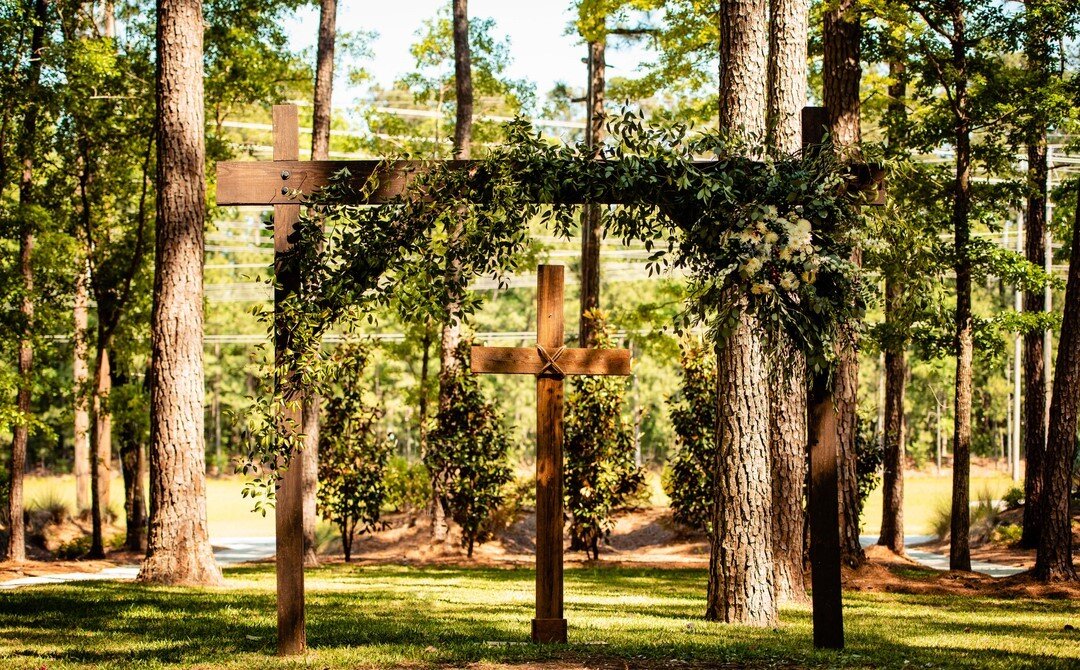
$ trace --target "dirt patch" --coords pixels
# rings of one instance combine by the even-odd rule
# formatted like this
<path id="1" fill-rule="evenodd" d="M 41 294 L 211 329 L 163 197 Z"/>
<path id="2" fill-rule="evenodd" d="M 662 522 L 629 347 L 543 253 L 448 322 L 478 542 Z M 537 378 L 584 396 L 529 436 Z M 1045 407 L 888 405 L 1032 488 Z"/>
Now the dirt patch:
<path id="1" fill-rule="evenodd" d="M 54 560 L 42 561 L 32 560 L 22 563 L 0 562 L 0 582 L 26 577 L 41 576 L 76 572 L 87 573 L 95 573 L 110 568 L 137 563 L 142 557 L 132 560 L 122 560 L 125 556 L 115 557 L 103 560 Z"/>

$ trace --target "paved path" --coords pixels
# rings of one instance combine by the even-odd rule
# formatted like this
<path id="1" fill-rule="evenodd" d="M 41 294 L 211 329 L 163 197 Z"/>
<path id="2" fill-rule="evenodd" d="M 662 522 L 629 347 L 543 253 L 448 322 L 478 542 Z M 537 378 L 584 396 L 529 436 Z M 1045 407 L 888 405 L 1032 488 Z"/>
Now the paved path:
<path id="1" fill-rule="evenodd" d="M 226 566 L 273 557 L 275 550 L 275 539 L 271 537 L 246 537 L 244 538 L 212 538 L 211 543 L 219 565 Z M 117 580 L 132 580 L 137 577 L 139 569 L 138 565 L 124 565 L 105 569 L 94 573 L 80 572 L 62 573 L 24 577 L 0 583 L 0 590 L 32 585 L 54 584 L 78 581 Z"/>
<path id="2" fill-rule="evenodd" d="M 926 535 L 910 535 L 905 537 L 906 553 L 908 557 L 925 566 L 938 570 L 945 571 L 949 570 L 949 560 L 948 556 L 920 549 L 915 546 L 931 541 L 935 537 Z M 974 560 L 972 560 L 972 571 L 985 574 L 994 577 L 1005 577 L 1023 572 L 1024 568 Z M 878 535 L 865 535 L 860 537 L 861 544 L 865 547 L 869 546 L 877 542 Z"/>

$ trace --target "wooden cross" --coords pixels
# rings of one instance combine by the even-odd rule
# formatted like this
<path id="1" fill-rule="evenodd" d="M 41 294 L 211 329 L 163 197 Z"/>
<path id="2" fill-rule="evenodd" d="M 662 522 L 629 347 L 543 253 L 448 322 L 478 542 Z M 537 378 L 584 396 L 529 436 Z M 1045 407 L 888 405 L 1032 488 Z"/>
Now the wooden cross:
<path id="1" fill-rule="evenodd" d="M 564 268 L 560 265 L 540 265 L 537 278 L 537 343 L 535 347 L 521 348 L 473 346 L 471 353 L 471 371 L 476 373 L 527 374 L 536 376 L 537 392 L 536 521 L 536 610 L 532 625 L 532 640 L 539 643 L 565 643 L 567 639 L 567 622 L 564 616 L 563 593 L 563 378 L 567 375 L 608 375 L 629 376 L 631 351 L 623 349 L 598 349 L 568 348 L 564 347 L 563 298 Z"/>

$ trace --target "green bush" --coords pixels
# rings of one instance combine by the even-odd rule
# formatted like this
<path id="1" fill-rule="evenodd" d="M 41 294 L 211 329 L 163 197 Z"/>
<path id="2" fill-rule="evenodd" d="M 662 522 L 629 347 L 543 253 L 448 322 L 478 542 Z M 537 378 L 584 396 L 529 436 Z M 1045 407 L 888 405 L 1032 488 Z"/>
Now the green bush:
<path id="1" fill-rule="evenodd" d="M 1002 501 L 1006 509 L 1010 510 L 1019 509 L 1023 505 L 1025 497 L 1024 491 L 1022 488 L 1013 486 L 1002 497 Z"/>
<path id="2" fill-rule="evenodd" d="M 668 399 L 669 412 L 676 436 L 677 449 L 665 468 L 662 484 L 671 501 L 673 516 L 676 521 L 692 528 L 707 530 L 711 519 L 716 455 L 715 438 L 717 415 L 716 360 L 711 350 L 703 343 L 686 340 L 681 346 L 681 364 L 682 378 L 679 390 Z"/>
<path id="3" fill-rule="evenodd" d="M 857 429 L 855 446 L 859 512 L 860 517 L 866 500 L 872 492 L 881 482 L 881 470 L 884 454 L 882 443 L 875 434 L 873 421 L 859 415 L 857 422 Z"/>
<path id="4" fill-rule="evenodd" d="M 34 512 L 46 512 L 50 523 L 61 524 L 71 517 L 71 508 L 67 501 L 57 493 L 54 489 L 50 489 L 45 493 L 29 501 L 25 507 L 25 512 L 29 513 Z"/>
<path id="5" fill-rule="evenodd" d="M 612 513 L 643 486 L 645 472 L 636 464 L 632 425 L 621 416 L 628 380 L 620 377 L 590 376 L 575 376 L 570 383 L 564 422 L 564 494 L 570 525 L 571 549 L 583 549 L 597 559 L 599 539 L 608 535 L 613 525 Z M 583 316 L 595 324 L 594 346 L 605 349 L 613 347 L 602 314 L 594 310 Z"/>
<path id="6" fill-rule="evenodd" d="M 462 543 L 471 558 L 475 543 L 485 541 L 493 531 L 488 522 L 491 514 L 503 501 L 503 486 L 513 477 L 508 461 L 510 437 L 495 406 L 484 398 L 476 377 L 469 372 L 468 354 L 471 343 L 463 340 L 456 353 L 459 363 L 459 371 L 449 382 L 448 403 L 438 414 L 436 427 L 429 435 L 429 448 L 424 462 L 430 473 L 441 473 L 445 479 L 443 489 L 446 498 L 440 502 L 462 530 Z"/>
<path id="7" fill-rule="evenodd" d="M 370 355 L 370 346 L 361 342 L 345 342 L 333 352 L 337 386 L 334 393 L 324 398 L 325 418 L 320 435 L 318 507 L 323 518 L 338 526 L 346 562 L 350 561 L 353 542 L 357 533 L 363 534 L 383 527 L 380 516 L 386 490 L 383 482 L 391 447 L 378 427 L 384 412 L 365 390 L 365 372 Z"/>
<path id="8" fill-rule="evenodd" d="M 426 508 L 430 499 L 431 484 L 427 469 L 422 462 L 410 463 L 403 457 L 391 457 L 385 475 L 385 488 L 384 509 L 403 513 L 414 514 Z"/>

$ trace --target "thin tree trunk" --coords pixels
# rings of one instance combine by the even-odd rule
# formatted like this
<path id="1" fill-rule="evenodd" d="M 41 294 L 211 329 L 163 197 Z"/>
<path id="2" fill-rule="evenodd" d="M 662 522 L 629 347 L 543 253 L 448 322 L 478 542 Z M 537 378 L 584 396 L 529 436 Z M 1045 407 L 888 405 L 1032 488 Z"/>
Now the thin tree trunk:
<path id="1" fill-rule="evenodd" d="M 1046 448 L 1046 409 L 1044 354 L 1044 337 L 1042 329 L 1025 333 L 1023 358 L 1025 387 L 1024 398 L 1023 442 L 1025 453 L 1024 507 L 1020 545 L 1026 548 L 1037 547 L 1042 518 L 1040 510 L 1043 479 L 1043 455 Z M 1042 268 L 1045 260 L 1046 209 L 1048 171 L 1046 130 L 1043 126 L 1034 141 L 1027 146 L 1028 166 L 1027 171 L 1029 194 L 1027 199 L 1025 217 L 1025 250 L 1027 259 Z M 1035 314 L 1041 313 L 1045 310 L 1044 291 L 1040 289 L 1024 292 L 1024 311 Z"/>
<path id="2" fill-rule="evenodd" d="M 955 235 L 956 316 L 955 354 L 956 358 L 953 457 L 953 481 L 950 548 L 950 569 L 967 571 L 971 569 L 969 541 L 970 519 L 970 464 L 973 356 L 973 320 L 971 300 L 972 270 L 968 248 L 970 238 L 969 219 L 971 200 L 970 172 L 971 168 L 971 136 L 970 121 L 967 116 L 968 100 L 966 74 L 967 52 L 964 8 L 955 0 L 951 4 L 953 15 L 953 48 L 952 62 L 957 82 L 953 93 L 956 109 L 955 145 L 956 167 L 951 222 Z"/>
<path id="3" fill-rule="evenodd" d="M 473 114 L 473 91 L 468 11 L 468 0 L 453 0 L 453 30 L 456 104 L 456 116 L 454 136 L 454 158 L 459 159 L 467 159 L 471 157 Z"/>
<path id="4" fill-rule="evenodd" d="M 332 111 L 332 93 L 335 59 L 337 0 L 321 0 L 317 50 L 316 74 L 313 101 L 312 160 L 328 160 Z M 317 524 L 318 459 L 320 418 L 320 400 L 317 395 L 307 394 L 303 400 L 302 413 L 302 431 L 305 438 L 305 456 L 303 460 L 302 487 L 304 562 L 305 567 L 314 567 L 318 565 L 316 530 Z"/>
<path id="5" fill-rule="evenodd" d="M 19 147 L 19 157 L 22 169 L 19 186 L 20 251 L 19 264 L 24 293 L 21 303 L 22 333 L 19 346 L 18 371 L 19 382 L 16 404 L 20 419 L 14 427 L 10 463 L 10 485 L 8 493 L 9 539 L 4 560 L 19 562 L 26 560 L 23 483 L 27 451 L 33 373 L 34 279 L 32 261 L 35 239 L 32 207 L 34 203 L 34 153 L 37 147 L 38 106 L 33 96 L 39 85 L 48 10 L 47 0 L 36 0 L 34 7 L 35 20 L 31 40 L 31 59 L 26 82 L 31 101 L 24 114 L 22 132 Z"/>
<path id="6" fill-rule="evenodd" d="M 221 573 L 214 559 L 207 532 L 206 509 L 203 391 L 203 258 L 205 209 L 202 4 L 194 0 L 157 0 L 157 98 L 158 102 L 156 260 L 151 332 L 152 364 L 150 472 L 151 498 L 147 554 L 138 578 L 147 582 L 179 584 L 221 584 Z"/>
<path id="7" fill-rule="evenodd" d="M 861 137 L 860 122 L 860 91 L 861 73 L 860 56 L 861 20 L 857 0 L 841 0 L 824 14 L 824 30 L 823 91 L 831 138 L 843 158 L 856 158 Z M 837 413 L 841 547 L 843 560 L 850 565 L 859 565 L 865 559 L 859 540 L 859 508 L 855 445 L 856 441 L 859 368 L 857 350 L 850 344 L 841 348 L 834 376 L 834 399 Z M 861 266 L 861 250 L 854 249 L 851 260 Z"/>
<path id="8" fill-rule="evenodd" d="M 128 551 L 137 552 L 146 551 L 146 510 L 145 491 L 143 480 L 145 469 L 144 445 L 139 436 L 138 419 L 126 412 L 118 429 L 120 461 L 125 489 L 125 501 L 126 531 L 124 548 Z M 130 382 L 125 374 L 113 374 L 113 387 L 121 387 Z"/>
<path id="9" fill-rule="evenodd" d="M 111 366 L 108 346 L 99 322 L 97 342 L 97 354 L 95 360 L 94 393 L 92 403 L 91 443 L 93 454 L 91 467 L 92 521 L 92 543 L 88 557 L 93 558 L 101 558 L 105 556 L 103 537 L 104 528 L 108 522 L 107 517 L 110 495 L 112 448 L 111 439 L 112 435 L 111 414 L 109 407 L 109 397 L 112 381 Z"/>
<path id="10" fill-rule="evenodd" d="M 73 471 L 76 488 L 76 509 L 80 512 L 91 507 L 90 478 L 90 435 L 88 342 L 89 266 L 84 263 L 84 268 L 76 275 L 73 314 L 74 325 L 73 342 L 74 428 L 74 452 Z"/>
<path id="11" fill-rule="evenodd" d="M 903 278 L 892 272 L 885 278 L 885 317 L 890 339 L 885 348 L 885 379 L 883 437 L 884 452 L 883 459 L 883 514 L 878 543 L 901 555 L 905 553 L 903 507 L 906 436 L 905 413 L 905 396 L 908 371 L 905 342 L 900 341 L 896 319 L 904 294 Z M 894 60 L 890 64 L 889 106 L 888 148 L 891 155 L 901 155 L 904 131 L 906 86 L 906 63 Z"/>
<path id="12" fill-rule="evenodd" d="M 772 543 L 777 597 L 781 602 L 806 602 L 807 596 L 804 575 L 806 513 L 804 505 L 807 458 L 807 386 L 805 357 L 785 336 L 771 365 L 770 384 L 770 449 L 772 488 Z M 808 21 L 809 3 L 805 0 L 770 0 L 770 16 L 767 100 L 767 144 L 777 156 L 793 154 L 802 147 L 802 128 L 801 111 L 806 102 Z"/>
<path id="13" fill-rule="evenodd" d="M 776 587 L 774 582 L 771 522 L 772 500 L 769 448 L 769 408 L 767 362 L 762 343 L 762 326 L 741 301 L 737 325 L 727 339 L 717 344 L 718 419 L 716 437 L 716 491 L 710 535 L 711 545 L 706 619 L 766 626 L 773 625 L 777 619 Z M 744 134 L 748 139 L 765 137 L 768 34 L 766 0 L 722 0 L 720 8 L 720 130 L 735 134 Z"/>
<path id="14" fill-rule="evenodd" d="M 587 312 L 599 308 L 600 276 L 600 248 L 603 235 L 600 205 L 588 204 L 582 207 L 581 222 L 581 268 L 579 346 L 590 347 L 594 334 L 594 322 L 584 317 Z M 588 80 L 586 144 L 595 155 L 599 155 L 604 133 L 604 118 L 606 65 L 605 61 L 606 43 L 605 37 L 588 43 Z"/>
<path id="15" fill-rule="evenodd" d="M 1034 575 L 1042 581 L 1077 581 L 1078 575 L 1073 563 L 1070 499 L 1073 480 L 1078 422 L 1080 414 L 1080 187 L 1078 187 L 1069 270 L 1050 412 L 1051 418 L 1043 474 L 1043 497 L 1041 505 L 1043 520 L 1037 551 Z"/>

